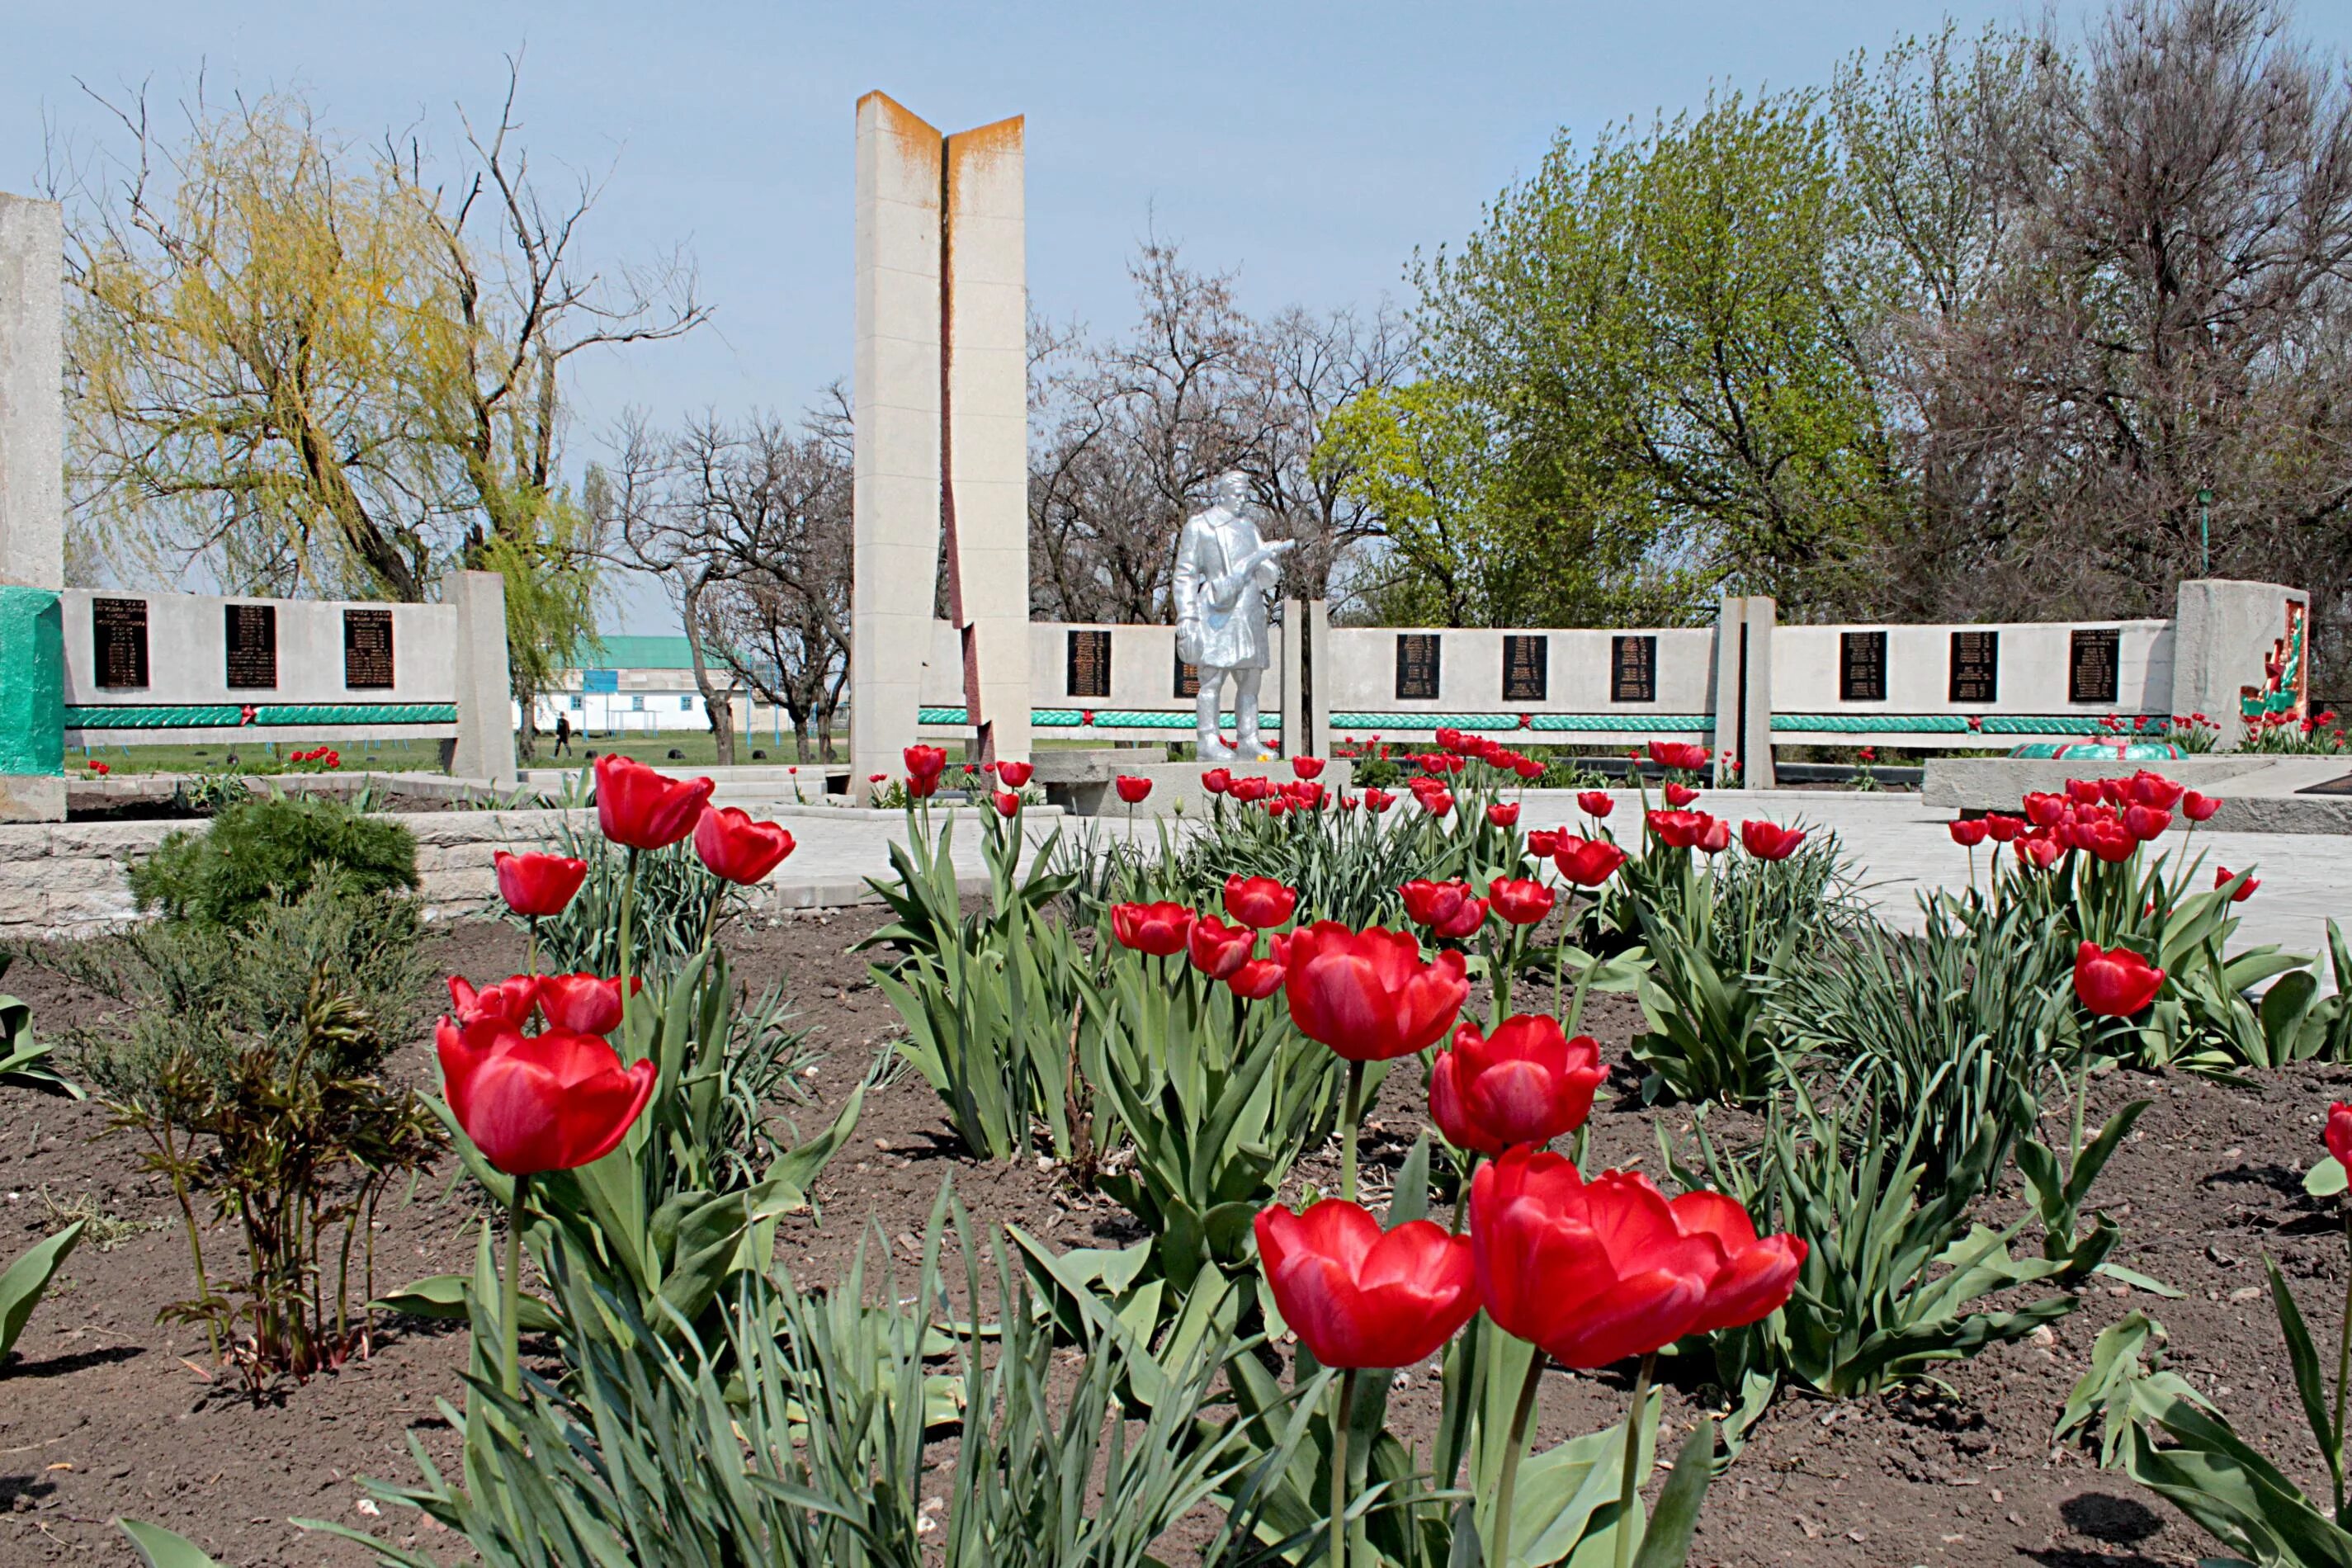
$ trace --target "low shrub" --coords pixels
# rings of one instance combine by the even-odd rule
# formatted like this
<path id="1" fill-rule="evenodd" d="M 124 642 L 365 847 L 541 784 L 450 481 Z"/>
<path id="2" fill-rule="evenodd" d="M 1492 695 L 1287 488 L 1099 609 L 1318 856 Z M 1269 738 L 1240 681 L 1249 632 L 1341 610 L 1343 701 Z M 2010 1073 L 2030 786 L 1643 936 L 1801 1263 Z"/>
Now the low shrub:
<path id="1" fill-rule="evenodd" d="M 271 905 L 299 898 L 317 883 L 330 880 L 341 891 L 366 896 L 417 888 L 415 837 L 400 824 L 365 816 L 331 799 L 271 796 L 245 799 L 220 810 L 206 831 L 177 830 L 129 871 L 130 885 L 139 910 L 158 911 L 168 919 L 236 929 L 251 926 Z"/>

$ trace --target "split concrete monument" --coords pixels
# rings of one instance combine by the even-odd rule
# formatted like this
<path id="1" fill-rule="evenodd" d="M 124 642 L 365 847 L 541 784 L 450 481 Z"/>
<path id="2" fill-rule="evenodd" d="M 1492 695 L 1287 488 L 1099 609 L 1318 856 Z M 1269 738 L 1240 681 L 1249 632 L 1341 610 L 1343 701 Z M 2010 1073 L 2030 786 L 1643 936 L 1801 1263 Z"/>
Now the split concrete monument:
<path id="1" fill-rule="evenodd" d="M 0 194 L 0 821 L 63 821 L 66 812 L 62 727 L 63 622 L 59 594 L 63 586 L 62 218 L 58 205 Z"/>
<path id="2" fill-rule="evenodd" d="M 858 100 L 856 117 L 854 578 L 851 740 L 854 780 L 902 772 L 901 750 L 917 740 L 920 684 L 930 658 L 943 538 L 947 615 L 961 646 L 966 710 L 983 758 L 1025 761 L 1031 750 L 1027 536 L 1024 153 L 1021 117 L 947 136 L 878 91 Z"/>

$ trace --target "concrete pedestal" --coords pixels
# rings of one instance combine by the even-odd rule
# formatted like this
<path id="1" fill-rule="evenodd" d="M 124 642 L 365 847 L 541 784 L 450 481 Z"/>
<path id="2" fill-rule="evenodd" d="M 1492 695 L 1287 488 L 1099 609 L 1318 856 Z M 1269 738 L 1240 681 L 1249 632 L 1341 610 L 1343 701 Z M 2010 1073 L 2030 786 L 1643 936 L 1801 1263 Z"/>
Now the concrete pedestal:
<path id="1" fill-rule="evenodd" d="M 1123 816 L 1129 808 L 1116 794 L 1115 779 L 1121 774 L 1150 779 L 1153 786 L 1148 797 L 1132 809 L 1138 817 L 1181 814 L 1196 818 L 1206 812 L 1211 796 L 1201 786 L 1202 774 L 1211 767 L 1223 766 L 1236 778 L 1260 774 L 1280 783 L 1297 778 L 1288 762 L 1213 763 L 1141 760 L 1152 756 L 1150 751 L 1124 753 L 1095 751 L 1076 754 L 1095 761 L 1079 767 L 1062 765 L 1050 776 L 1041 763 L 1038 780 L 1045 784 L 1049 802 L 1066 807 L 1073 816 Z M 1342 760 L 1328 761 L 1318 782 L 1333 794 L 1350 787 L 1351 763 Z"/>

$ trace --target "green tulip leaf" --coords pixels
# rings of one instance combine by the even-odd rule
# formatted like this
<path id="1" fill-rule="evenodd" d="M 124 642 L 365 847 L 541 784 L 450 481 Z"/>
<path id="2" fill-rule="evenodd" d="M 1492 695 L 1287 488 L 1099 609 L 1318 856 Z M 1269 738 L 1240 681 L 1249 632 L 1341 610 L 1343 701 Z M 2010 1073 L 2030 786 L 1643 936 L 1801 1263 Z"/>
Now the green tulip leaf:
<path id="1" fill-rule="evenodd" d="M 124 1518 L 116 1520 L 117 1524 L 132 1542 L 148 1568 L 221 1568 L 215 1559 L 177 1532 L 145 1522 Z"/>
<path id="2" fill-rule="evenodd" d="M 468 1315 L 467 1295 L 471 1283 L 469 1276 L 447 1274 L 427 1277 L 370 1302 L 369 1309 L 442 1321 L 466 1321 Z M 520 1298 L 519 1314 L 521 1330 L 533 1332 L 552 1332 L 558 1326 L 558 1318 L 545 1301 L 526 1292 Z"/>
<path id="3" fill-rule="evenodd" d="M 5 1359 L 49 1283 L 80 1238 L 89 1221 L 78 1220 L 39 1243 L 16 1258 L 0 1277 L 0 1359 Z"/>
<path id="4" fill-rule="evenodd" d="M 2303 1184 L 2307 1195 L 2323 1198 L 2337 1195 L 2347 1191 L 2347 1182 L 2345 1167 L 2331 1155 L 2323 1159 L 2307 1173 Z"/>

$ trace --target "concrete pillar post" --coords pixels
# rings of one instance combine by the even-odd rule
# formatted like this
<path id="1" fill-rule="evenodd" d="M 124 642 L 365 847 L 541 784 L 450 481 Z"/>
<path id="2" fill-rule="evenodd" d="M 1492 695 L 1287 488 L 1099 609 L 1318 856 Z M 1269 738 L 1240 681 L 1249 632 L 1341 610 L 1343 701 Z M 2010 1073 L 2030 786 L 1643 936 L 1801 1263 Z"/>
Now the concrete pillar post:
<path id="1" fill-rule="evenodd" d="M 456 680 L 457 736 L 448 748 L 444 763 L 453 776 L 488 781 L 501 787 L 513 787 L 518 780 L 503 577 L 497 573 L 467 571 L 451 574 L 444 582 L 444 601 L 457 610 Z"/>
<path id="2" fill-rule="evenodd" d="M 1301 600 L 1283 599 L 1278 647 L 1278 700 L 1282 721 L 1280 752 L 1286 758 L 1309 754 L 1311 723 L 1307 713 L 1304 688 L 1304 662 L 1307 630 L 1305 607 Z"/>
<path id="3" fill-rule="evenodd" d="M 1307 602 L 1307 649 L 1308 700 L 1312 726 L 1307 735 L 1312 755 L 1328 758 L 1331 755 L 1332 740 L 1330 695 L 1336 686 L 1336 673 L 1331 663 L 1329 645 L 1329 620 L 1328 600 L 1318 598 Z"/>
<path id="4" fill-rule="evenodd" d="M 2177 715 L 2203 713 L 2221 728 L 2220 750 L 2238 750 L 2247 727 L 2269 721 L 2299 725 L 2309 716 L 2311 643 L 2308 593 L 2279 584 L 2230 580 L 2191 580 L 2179 584 L 2174 629 L 2170 713 Z"/>
<path id="5" fill-rule="evenodd" d="M 63 631 L 59 591 L 63 588 L 62 215 L 58 205 L 0 194 L 0 821 L 62 821 L 66 805 L 63 769 Z"/>
<path id="6" fill-rule="evenodd" d="M 1772 788 L 1776 781 L 1771 747 L 1771 637 L 1777 616 L 1777 602 L 1766 595 L 1726 595 L 1721 600 L 1717 624 L 1714 715 L 1715 778 L 1719 784 L 1729 782 L 1726 756 L 1737 759 L 1742 783 L 1748 788 Z"/>

